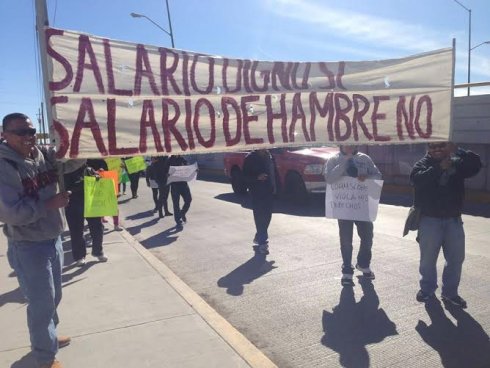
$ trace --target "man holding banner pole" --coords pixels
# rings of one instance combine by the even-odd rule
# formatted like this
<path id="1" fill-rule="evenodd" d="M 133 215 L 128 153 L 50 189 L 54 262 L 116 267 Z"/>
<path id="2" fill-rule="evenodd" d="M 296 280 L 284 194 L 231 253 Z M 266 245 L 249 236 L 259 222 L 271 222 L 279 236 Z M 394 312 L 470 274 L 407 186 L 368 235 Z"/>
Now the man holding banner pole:
<path id="1" fill-rule="evenodd" d="M 71 193 L 67 191 L 59 192 L 56 163 L 36 146 L 36 130 L 27 116 L 20 113 L 13 113 L 4 117 L 2 137 L 6 139 L 0 145 L 0 220 L 5 224 L 4 232 L 8 240 L 8 249 L 7 254 L 9 263 L 16 272 L 20 287 L 27 300 L 27 316 L 32 352 L 40 367 L 51 367 L 57 365 L 56 356 L 58 348 L 70 344 L 70 338 L 58 336 L 56 331 L 59 320 L 57 311 L 62 295 L 62 284 L 61 275 L 63 264 L 63 250 L 60 236 L 63 231 L 64 223 L 61 209 L 69 203 Z"/>
<path id="2" fill-rule="evenodd" d="M 354 268 L 352 265 L 353 239 L 353 226 L 356 225 L 357 231 L 360 238 L 360 247 L 357 258 L 356 269 L 362 272 L 364 277 L 373 280 L 375 276 L 370 267 L 370 264 L 372 255 L 371 250 L 373 242 L 373 223 L 370 221 L 363 221 L 347 219 L 338 219 L 340 242 L 342 258 L 343 259 L 341 284 L 344 286 L 354 286 L 353 278 Z M 325 173 L 325 179 L 327 184 L 333 184 L 339 181 L 343 177 L 347 177 L 357 178 L 360 183 L 368 179 L 376 179 L 380 180 L 382 176 L 379 170 L 368 155 L 358 152 L 356 146 L 348 145 L 344 145 L 339 147 L 339 153 L 329 159 L 326 164 Z"/>

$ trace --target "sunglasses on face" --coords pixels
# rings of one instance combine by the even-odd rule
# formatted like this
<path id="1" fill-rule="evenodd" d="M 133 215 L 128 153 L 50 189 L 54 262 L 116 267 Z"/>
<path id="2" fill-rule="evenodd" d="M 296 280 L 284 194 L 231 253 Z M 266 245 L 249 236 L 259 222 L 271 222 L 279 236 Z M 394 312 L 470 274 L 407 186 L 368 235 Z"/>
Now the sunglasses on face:
<path id="1" fill-rule="evenodd" d="M 36 135 L 36 129 L 34 128 L 25 128 L 23 129 L 9 130 L 4 133 L 11 133 L 15 135 L 23 137 L 26 136 L 32 136 Z"/>
<path id="2" fill-rule="evenodd" d="M 446 143 L 440 143 L 438 144 L 429 144 L 428 147 L 430 149 L 442 149 L 446 148 Z"/>

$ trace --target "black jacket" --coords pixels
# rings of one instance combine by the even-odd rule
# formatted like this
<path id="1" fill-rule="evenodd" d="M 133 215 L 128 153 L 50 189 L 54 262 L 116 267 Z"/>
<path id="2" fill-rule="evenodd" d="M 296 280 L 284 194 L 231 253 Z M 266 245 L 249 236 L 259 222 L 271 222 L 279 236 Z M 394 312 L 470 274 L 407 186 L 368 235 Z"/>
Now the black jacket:
<path id="1" fill-rule="evenodd" d="M 465 191 L 464 180 L 477 174 L 482 166 L 481 161 L 478 155 L 470 151 L 466 151 L 459 149 L 452 159 L 452 164 L 450 168 L 444 171 L 440 166 L 438 161 L 434 159 L 428 154 L 415 164 L 410 175 L 410 179 L 415 191 L 414 196 L 414 206 L 420 208 L 423 215 L 434 217 L 456 217 L 461 215 Z"/>
<path id="2" fill-rule="evenodd" d="M 274 191 L 274 177 L 275 173 L 271 169 L 271 165 L 273 165 L 272 158 L 270 154 L 266 157 L 261 157 L 255 150 L 246 156 L 243 165 L 243 173 L 245 182 L 250 190 L 251 194 L 254 196 L 264 197 L 273 195 Z M 258 180 L 259 174 L 267 174 L 268 176 L 266 180 Z"/>
<path id="3" fill-rule="evenodd" d="M 167 182 L 168 173 L 169 169 L 169 159 L 166 155 L 162 157 L 158 157 L 156 161 L 151 163 L 148 167 L 146 171 L 146 175 L 147 183 L 149 183 L 149 179 L 155 180 L 160 187 L 164 187 Z"/>

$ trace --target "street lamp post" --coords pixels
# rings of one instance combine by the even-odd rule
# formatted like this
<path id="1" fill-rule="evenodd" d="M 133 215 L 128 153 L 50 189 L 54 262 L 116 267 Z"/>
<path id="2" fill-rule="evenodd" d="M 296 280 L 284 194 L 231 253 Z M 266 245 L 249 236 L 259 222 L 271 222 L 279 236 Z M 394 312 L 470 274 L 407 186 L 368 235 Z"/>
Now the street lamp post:
<path id="1" fill-rule="evenodd" d="M 169 23 L 170 32 L 165 29 L 162 27 L 157 23 L 147 16 L 142 14 L 132 12 L 130 15 L 135 18 L 144 18 L 148 20 L 165 33 L 170 36 L 172 48 L 175 48 L 173 35 L 171 22 L 170 13 L 168 5 L 168 0 L 167 1 L 167 12 Z"/>
<path id="2" fill-rule="evenodd" d="M 472 10 L 468 8 L 461 3 L 457 0 L 454 0 L 455 2 L 467 11 L 468 11 L 469 17 L 469 21 L 468 42 L 468 74 L 467 81 L 468 85 L 467 90 L 467 94 L 469 97 L 470 93 L 470 83 L 471 63 L 471 49 L 472 51 L 471 44 L 471 26 Z"/>

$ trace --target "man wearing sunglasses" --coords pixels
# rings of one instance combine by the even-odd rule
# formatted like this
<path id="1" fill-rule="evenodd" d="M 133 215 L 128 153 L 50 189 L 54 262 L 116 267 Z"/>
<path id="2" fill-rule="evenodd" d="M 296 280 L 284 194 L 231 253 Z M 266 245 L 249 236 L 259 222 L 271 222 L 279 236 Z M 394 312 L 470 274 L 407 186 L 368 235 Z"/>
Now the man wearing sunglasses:
<path id="1" fill-rule="evenodd" d="M 412 170 L 410 177 L 411 182 L 414 187 L 414 206 L 420 209 L 421 215 L 417 237 L 420 249 L 420 289 L 416 296 L 417 301 L 426 302 L 433 298 L 437 285 L 437 270 L 436 265 L 441 246 L 446 261 L 442 276 L 442 283 L 441 298 L 444 303 L 466 308 L 468 304 L 458 293 L 463 261 L 465 256 L 465 237 L 461 216 L 465 191 L 464 180 L 478 173 L 481 167 L 480 157 L 475 153 L 458 148 L 452 142 L 436 142 L 428 144 L 428 153 L 416 163 Z"/>
<path id="2" fill-rule="evenodd" d="M 56 310 L 61 298 L 61 272 L 63 260 L 63 251 L 60 238 L 64 225 L 60 208 L 67 206 L 70 192 L 58 192 L 58 176 L 53 163 L 47 160 L 36 144 L 36 130 L 27 116 L 19 112 L 4 116 L 2 136 L 4 140 L 0 145 L 0 219 L 4 224 L 4 232 L 8 240 L 8 260 L 15 271 L 22 291 L 28 301 L 27 315 L 32 351 L 40 367 L 62 367 L 55 357 L 59 347 L 66 345 L 71 341 L 68 337 L 57 337 L 56 330 L 58 319 Z"/>

